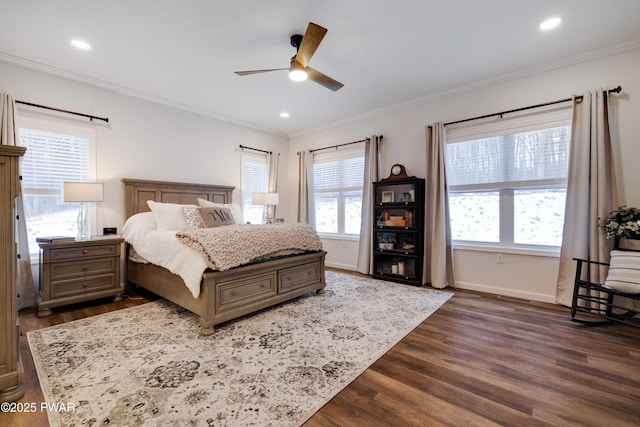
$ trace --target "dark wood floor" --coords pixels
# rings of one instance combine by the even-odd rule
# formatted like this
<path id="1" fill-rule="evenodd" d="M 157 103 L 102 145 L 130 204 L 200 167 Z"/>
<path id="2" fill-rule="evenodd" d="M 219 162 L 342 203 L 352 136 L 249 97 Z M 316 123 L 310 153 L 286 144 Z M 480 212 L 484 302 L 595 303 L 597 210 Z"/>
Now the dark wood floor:
<path id="1" fill-rule="evenodd" d="M 567 320 L 568 308 L 515 300 L 467 291 L 456 291 L 456 295 L 368 369 L 305 423 L 304 427 L 329 426 L 575 426 L 640 426 L 640 328 L 619 324 L 595 327 L 582 326 Z M 140 293 L 141 299 L 129 299 L 116 303 L 106 301 L 81 304 L 55 310 L 55 315 L 40 320 L 29 309 L 21 314 L 21 352 L 25 368 L 26 394 L 19 402 L 40 402 L 43 398 L 25 335 L 27 331 L 145 303 L 154 298 L 151 294 Z M 34 414 L 0 414 L 0 425 L 23 427 L 48 426 L 46 414 L 38 411 Z"/>

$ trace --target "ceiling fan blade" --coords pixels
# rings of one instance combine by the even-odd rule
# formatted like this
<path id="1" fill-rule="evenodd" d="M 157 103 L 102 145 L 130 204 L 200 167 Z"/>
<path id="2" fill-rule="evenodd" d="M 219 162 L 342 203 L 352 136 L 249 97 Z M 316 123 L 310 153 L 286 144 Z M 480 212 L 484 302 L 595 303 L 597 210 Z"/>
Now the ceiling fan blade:
<path id="1" fill-rule="evenodd" d="M 260 70 L 240 71 L 235 71 L 234 73 L 240 76 L 250 75 L 255 74 L 269 72 L 274 71 L 289 70 L 289 68 L 279 68 L 277 69 L 270 69 Z"/>
<path id="2" fill-rule="evenodd" d="M 308 66 L 306 69 L 309 79 L 335 92 L 344 86 L 343 84 L 320 72 Z"/>
<path id="3" fill-rule="evenodd" d="M 296 62 L 297 62 L 304 67 L 306 67 L 327 32 L 327 29 L 311 22 L 309 22 L 307 29 L 304 35 L 296 57 Z"/>

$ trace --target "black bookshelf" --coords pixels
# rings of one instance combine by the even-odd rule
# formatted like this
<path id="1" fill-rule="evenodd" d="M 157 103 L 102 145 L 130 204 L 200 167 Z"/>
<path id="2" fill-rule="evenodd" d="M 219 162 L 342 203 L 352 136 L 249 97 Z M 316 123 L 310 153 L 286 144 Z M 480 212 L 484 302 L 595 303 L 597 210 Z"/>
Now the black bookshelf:
<path id="1" fill-rule="evenodd" d="M 417 286 L 422 286 L 424 246 L 424 212 L 425 180 L 420 178 L 408 177 L 406 178 L 386 179 L 373 183 L 373 198 L 374 202 L 373 211 L 375 215 L 373 229 L 373 277 Z"/>

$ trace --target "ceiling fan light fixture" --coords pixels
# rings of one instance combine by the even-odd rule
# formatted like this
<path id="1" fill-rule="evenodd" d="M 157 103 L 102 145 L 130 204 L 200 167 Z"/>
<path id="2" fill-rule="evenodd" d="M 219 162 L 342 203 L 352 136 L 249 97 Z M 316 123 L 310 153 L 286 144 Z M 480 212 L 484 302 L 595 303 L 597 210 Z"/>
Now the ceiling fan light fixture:
<path id="1" fill-rule="evenodd" d="M 307 79 L 308 77 L 307 71 L 301 68 L 292 68 L 289 73 L 289 78 L 294 81 L 303 81 Z"/>

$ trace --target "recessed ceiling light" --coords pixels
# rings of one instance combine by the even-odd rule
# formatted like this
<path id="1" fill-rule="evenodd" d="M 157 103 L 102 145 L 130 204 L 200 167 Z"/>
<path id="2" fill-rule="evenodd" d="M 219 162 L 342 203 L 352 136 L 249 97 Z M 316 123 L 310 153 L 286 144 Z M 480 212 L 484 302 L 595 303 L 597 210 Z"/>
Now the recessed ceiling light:
<path id="1" fill-rule="evenodd" d="M 287 112 L 281 112 L 280 115 L 281 118 L 289 118 L 290 116 L 291 115 Z"/>
<path id="2" fill-rule="evenodd" d="M 89 44 L 83 41 L 76 39 L 75 39 L 71 41 L 71 44 L 75 47 L 79 49 L 85 50 L 89 50 L 91 47 Z"/>
<path id="3" fill-rule="evenodd" d="M 542 30 L 549 30 L 558 26 L 562 21 L 562 19 L 558 17 L 553 17 L 546 20 L 541 23 L 539 28 Z"/>

